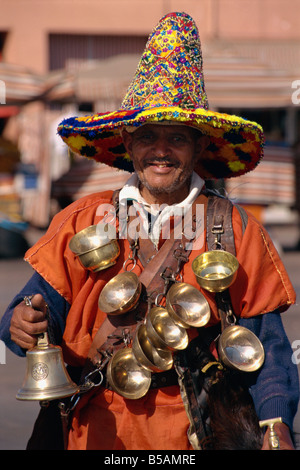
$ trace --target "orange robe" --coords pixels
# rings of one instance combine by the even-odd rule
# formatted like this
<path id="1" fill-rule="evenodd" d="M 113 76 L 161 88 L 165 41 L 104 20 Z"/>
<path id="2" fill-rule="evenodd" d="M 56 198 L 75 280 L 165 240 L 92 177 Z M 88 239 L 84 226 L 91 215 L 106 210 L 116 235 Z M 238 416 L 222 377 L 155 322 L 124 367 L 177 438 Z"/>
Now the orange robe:
<path id="1" fill-rule="evenodd" d="M 64 357 L 67 364 L 74 366 L 83 366 L 94 336 L 105 318 L 105 314 L 98 309 L 98 297 L 105 284 L 114 276 L 123 271 L 123 264 L 129 254 L 129 245 L 127 240 L 119 240 L 121 253 L 115 265 L 103 271 L 92 273 L 83 268 L 78 259 L 71 251 L 68 246 L 72 237 L 81 230 L 100 221 L 102 216 L 97 210 L 101 204 L 111 204 L 112 191 L 90 195 L 75 202 L 55 216 L 47 232 L 26 254 L 25 258 L 40 275 L 69 302 L 71 306 L 68 314 L 62 345 Z M 191 449 L 187 434 L 189 423 L 180 394 L 178 385 L 150 391 L 144 397 L 137 400 L 124 399 L 115 392 L 102 388 L 95 389 L 83 396 L 74 411 L 68 445 L 68 449 L 100 449 L 187 450 Z M 251 214 L 248 214 L 248 225 L 243 235 L 239 211 L 234 207 L 233 212 L 233 225 L 236 247 L 236 255 L 240 264 L 237 279 L 230 289 L 233 308 L 236 315 L 247 318 L 279 309 L 282 312 L 295 302 L 295 293 L 282 262 L 267 233 Z M 192 260 L 207 249 L 204 241 L 204 246 L 191 252 L 190 261 L 182 267 L 183 280 L 201 290 L 191 269 Z M 219 321 L 218 314 L 213 294 L 203 291 L 211 307 L 211 318 L 209 326 Z M 134 271 L 138 276 L 143 268 L 138 260 Z"/>

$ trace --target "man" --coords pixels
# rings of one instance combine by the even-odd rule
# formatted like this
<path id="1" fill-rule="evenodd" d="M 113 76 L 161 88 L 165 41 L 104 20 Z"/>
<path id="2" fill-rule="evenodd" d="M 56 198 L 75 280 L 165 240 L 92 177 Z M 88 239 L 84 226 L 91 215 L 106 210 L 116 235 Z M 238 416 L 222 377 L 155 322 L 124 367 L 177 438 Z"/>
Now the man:
<path id="1" fill-rule="evenodd" d="M 216 295 L 199 287 L 192 269 L 192 260 L 212 247 L 204 236 L 202 244 L 192 239 L 192 247 L 183 239 L 164 257 L 176 267 L 171 269 L 171 284 L 178 279 L 193 286 L 203 293 L 210 307 L 210 320 L 205 328 L 188 328 L 189 345 L 184 352 L 174 353 L 175 375 L 173 369 L 151 373 L 151 386 L 139 399 L 129 399 L 116 392 L 108 374 L 111 358 L 134 341 L 138 322 L 143 322 L 155 300 L 151 294 L 167 293 L 148 284 L 150 267 L 156 266 L 169 241 L 162 238 L 164 222 L 172 216 L 172 209 L 192 207 L 196 202 L 209 214 L 209 194 L 205 187 L 205 179 L 237 176 L 255 168 L 262 156 L 263 136 L 261 128 L 255 123 L 209 111 L 204 88 L 200 43 L 197 29 L 192 19 L 184 13 L 172 13 L 164 17 L 150 36 L 135 77 L 119 111 L 85 118 L 71 118 L 60 124 L 59 133 L 72 150 L 118 168 L 135 171 L 116 197 L 110 192 L 94 194 L 72 204 L 55 217 L 47 233 L 25 256 L 36 273 L 10 305 L 2 321 L 1 337 L 12 350 L 19 354 L 35 345 L 37 335 L 47 330 L 53 332 L 55 341 L 62 346 L 65 362 L 84 376 L 89 361 L 104 377 L 101 385 L 81 394 L 80 399 L 70 414 L 67 438 L 67 449 L 205 449 L 210 433 L 206 433 L 205 405 L 202 410 L 203 392 L 207 390 L 208 402 L 219 383 L 224 387 L 221 377 L 227 377 L 216 351 L 213 333 L 220 325 L 220 311 Z M 229 289 L 233 312 L 240 324 L 253 331 L 259 338 L 265 349 L 264 365 L 249 376 L 250 391 L 257 415 L 254 428 L 257 432 L 258 421 L 280 417 L 282 422 L 275 425 L 282 449 L 294 449 L 291 434 L 298 401 L 298 372 L 291 360 L 292 352 L 281 323 L 280 314 L 295 302 L 295 294 L 283 265 L 266 232 L 249 213 L 242 219 L 238 208 L 233 206 L 230 220 L 223 215 L 225 223 L 215 241 L 223 247 L 223 236 L 227 235 L 227 221 L 233 226 L 234 250 L 240 266 L 237 279 Z M 124 204 L 146 213 L 150 222 L 148 229 L 149 240 L 119 238 L 120 255 L 113 266 L 98 272 L 88 272 L 69 248 L 69 242 L 76 233 L 103 220 L 102 206 L 112 205 L 118 211 Z M 137 307 L 123 315 L 109 316 L 98 305 L 99 295 L 110 280 L 122 272 L 128 260 L 133 262 L 132 270 L 142 281 L 148 295 L 145 299 L 141 296 Z M 198 376 L 197 387 L 202 384 L 195 405 L 181 375 L 182 370 L 184 376 Z M 170 280 L 164 271 L 172 265 L 160 264 L 166 268 L 150 273 L 153 279 L 160 279 L 166 291 Z M 254 448 L 269 449 L 267 430 L 262 443 L 258 435 Z M 193 366 L 191 360 L 195 351 L 207 361 Z M 228 419 L 228 429 L 234 419 L 234 412 Z M 208 227 L 199 233 L 209 236 Z M 200 410 L 202 425 L 196 420 Z M 208 410 L 212 419 L 213 402 Z M 222 448 L 216 442 L 211 448 Z M 252 408 L 247 397 L 247 410 Z M 227 389 L 221 388 L 224 396 Z"/>

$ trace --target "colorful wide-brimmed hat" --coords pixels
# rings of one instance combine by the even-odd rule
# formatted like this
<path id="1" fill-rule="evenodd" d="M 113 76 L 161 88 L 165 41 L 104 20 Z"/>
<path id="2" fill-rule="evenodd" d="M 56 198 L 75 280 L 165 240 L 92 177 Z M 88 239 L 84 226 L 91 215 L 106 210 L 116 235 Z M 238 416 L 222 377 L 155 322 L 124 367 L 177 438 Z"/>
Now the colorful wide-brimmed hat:
<path id="1" fill-rule="evenodd" d="M 119 110 L 90 116 L 67 118 L 58 126 L 58 133 L 72 151 L 110 166 L 130 172 L 134 171 L 132 162 L 124 147 L 122 139 L 122 130 L 127 127 L 133 128 L 149 123 L 160 123 L 168 121 L 193 127 L 210 136 L 210 143 L 195 170 L 203 179 L 228 178 L 241 175 L 254 169 L 263 155 L 264 134 L 260 125 L 236 116 L 210 111 L 205 90 L 201 46 L 197 27 L 193 19 L 185 13 L 171 13 L 163 17 L 150 35 L 134 76 Z"/>

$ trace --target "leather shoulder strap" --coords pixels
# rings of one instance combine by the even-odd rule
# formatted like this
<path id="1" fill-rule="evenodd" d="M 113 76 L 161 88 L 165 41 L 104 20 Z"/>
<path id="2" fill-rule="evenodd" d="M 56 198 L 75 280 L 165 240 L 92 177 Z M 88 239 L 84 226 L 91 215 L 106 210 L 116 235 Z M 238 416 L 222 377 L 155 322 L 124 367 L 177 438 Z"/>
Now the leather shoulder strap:
<path id="1" fill-rule="evenodd" d="M 207 217 L 207 238 L 208 250 L 212 250 L 219 247 L 235 255 L 236 254 L 232 224 L 232 216 L 233 204 L 229 199 L 210 194 L 208 198 Z"/>

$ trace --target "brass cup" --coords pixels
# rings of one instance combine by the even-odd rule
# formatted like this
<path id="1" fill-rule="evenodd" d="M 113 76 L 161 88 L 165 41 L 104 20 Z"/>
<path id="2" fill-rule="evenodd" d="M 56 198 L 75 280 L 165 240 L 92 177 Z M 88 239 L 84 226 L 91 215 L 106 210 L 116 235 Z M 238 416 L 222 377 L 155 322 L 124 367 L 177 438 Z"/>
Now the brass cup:
<path id="1" fill-rule="evenodd" d="M 138 364 L 131 348 L 125 348 L 116 352 L 109 361 L 107 369 L 107 379 L 112 389 L 120 395 L 129 399 L 138 399 L 144 396 L 149 390 L 151 382 L 151 372 Z"/>
<path id="2" fill-rule="evenodd" d="M 193 286 L 186 283 L 174 283 L 168 291 L 166 298 L 166 308 L 172 318 L 184 328 L 195 327 L 201 327 L 207 324 L 210 318 L 210 307 L 204 295 L 197 289 Z"/>
<path id="3" fill-rule="evenodd" d="M 246 372 L 252 372 L 258 370 L 263 364 L 265 356 L 263 347 L 260 341 L 254 333 L 244 327 L 236 325 L 233 325 L 226 328 L 222 333 L 219 339 L 218 346 L 219 357 L 226 366 Z"/>
<path id="4" fill-rule="evenodd" d="M 148 314 L 146 321 L 146 329 L 149 340 L 153 346 L 159 349 L 172 351 L 185 349 L 188 344 L 188 336 L 185 328 L 174 322 L 166 309 L 162 307 L 153 307 Z"/>
<path id="5" fill-rule="evenodd" d="M 173 365 L 173 358 L 171 352 L 155 348 L 151 343 L 148 338 L 145 324 L 141 324 L 138 328 L 135 337 L 133 341 L 132 348 L 134 354 L 139 364 L 149 370 L 153 372 L 157 372 L 164 371 L 171 369 Z"/>
<path id="6" fill-rule="evenodd" d="M 142 287 L 138 277 L 135 273 L 126 271 L 115 276 L 105 285 L 100 294 L 98 301 L 99 309 L 110 315 L 116 315 L 123 314 L 134 308 L 138 301 L 140 296 Z"/>
<path id="7" fill-rule="evenodd" d="M 69 243 L 69 247 L 73 253 L 77 256 L 83 266 L 87 269 L 94 272 L 100 271 L 114 265 L 120 253 L 120 248 L 117 240 L 110 238 L 105 226 L 106 224 L 98 224 L 90 226 L 74 235 Z"/>
<path id="8" fill-rule="evenodd" d="M 213 250 L 204 253 L 195 258 L 192 263 L 192 269 L 200 286 L 204 289 L 210 292 L 221 292 L 228 288 L 235 281 L 239 264 L 235 256 L 228 252 L 221 250 Z"/>

